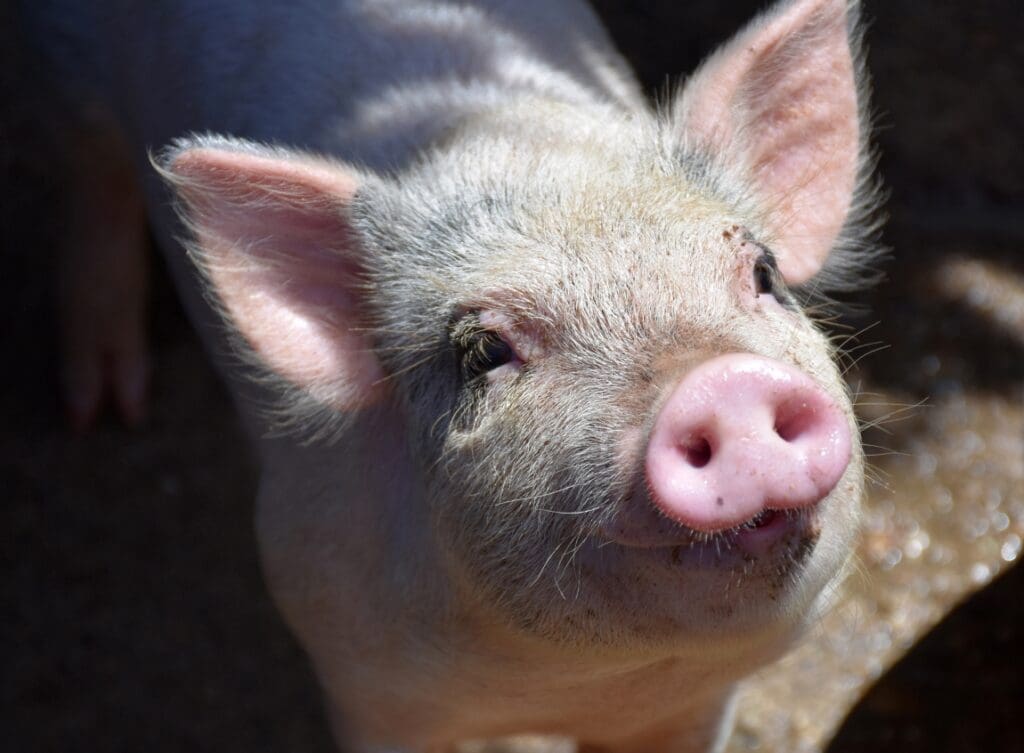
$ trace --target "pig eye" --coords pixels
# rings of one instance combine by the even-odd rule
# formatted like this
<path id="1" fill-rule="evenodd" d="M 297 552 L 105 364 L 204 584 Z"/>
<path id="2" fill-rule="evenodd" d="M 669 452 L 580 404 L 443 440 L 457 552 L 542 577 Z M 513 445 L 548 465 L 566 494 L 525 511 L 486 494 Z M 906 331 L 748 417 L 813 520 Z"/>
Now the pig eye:
<path id="1" fill-rule="evenodd" d="M 775 290 L 774 280 L 775 278 L 775 269 L 774 260 L 765 255 L 758 259 L 754 266 L 753 271 L 756 292 L 758 295 L 767 294 L 774 294 Z"/>
<path id="2" fill-rule="evenodd" d="M 461 369 L 463 381 L 467 383 L 515 359 L 515 353 L 511 346 L 507 343 L 495 332 L 486 330 L 480 330 L 473 334 L 465 346 L 461 360 Z"/>

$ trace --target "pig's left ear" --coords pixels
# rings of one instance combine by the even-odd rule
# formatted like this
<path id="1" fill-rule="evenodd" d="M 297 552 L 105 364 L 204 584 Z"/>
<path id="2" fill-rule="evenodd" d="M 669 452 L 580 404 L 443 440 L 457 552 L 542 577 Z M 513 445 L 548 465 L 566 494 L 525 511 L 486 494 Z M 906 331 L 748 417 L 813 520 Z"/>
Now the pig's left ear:
<path id="1" fill-rule="evenodd" d="M 351 206 L 363 177 L 349 167 L 308 156 L 225 139 L 203 138 L 181 142 L 166 155 L 157 169 L 178 193 L 183 217 L 193 235 L 191 250 L 224 314 L 263 366 L 326 406 L 342 411 L 358 409 L 378 399 L 383 371 L 365 334 L 363 253 L 350 221 Z"/>
<path id="2" fill-rule="evenodd" d="M 770 10 L 708 59 L 687 84 L 673 114 L 673 126 L 681 130 L 686 146 L 725 156 L 751 184 L 782 273 L 790 285 L 805 282 L 822 267 L 842 229 L 854 199 L 862 150 L 862 132 L 857 81 L 858 63 L 850 43 L 857 3 L 844 0 L 792 0 Z"/>

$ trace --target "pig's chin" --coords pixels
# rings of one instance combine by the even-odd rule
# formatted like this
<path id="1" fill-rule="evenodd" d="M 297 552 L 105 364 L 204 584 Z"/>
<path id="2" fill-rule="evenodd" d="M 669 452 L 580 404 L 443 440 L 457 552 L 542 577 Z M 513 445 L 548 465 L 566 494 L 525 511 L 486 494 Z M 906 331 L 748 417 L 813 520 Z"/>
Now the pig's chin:
<path id="1" fill-rule="evenodd" d="M 714 533 L 699 532 L 679 525 L 668 525 L 656 531 L 627 531 L 613 526 L 594 537 L 594 562 L 607 578 L 635 581 L 628 599 L 646 602 L 652 623 L 659 622 L 665 629 L 692 635 L 706 631 L 710 634 L 765 628 L 780 622 L 798 621 L 816 590 L 824 585 L 823 570 L 832 570 L 814 557 L 822 537 L 822 522 L 817 513 L 768 510 L 731 529 Z"/>
<path id="2" fill-rule="evenodd" d="M 580 641 L 615 648 L 673 654 L 690 652 L 758 656 L 769 658 L 820 616 L 828 594 L 833 592 L 851 545 L 844 520 L 849 500 L 828 498 L 813 510 L 793 511 L 769 510 L 732 529 L 712 534 L 698 532 L 667 520 L 660 526 L 625 527 L 609 520 L 580 546 L 560 591 L 550 593 L 550 611 L 541 623 L 549 637 L 557 639 L 564 628 L 564 638 L 579 646 Z M 532 598 L 540 598 L 546 584 L 537 582 Z"/>
<path id="3" fill-rule="evenodd" d="M 609 544 L 638 549 L 670 549 L 673 560 L 678 563 L 684 560 L 692 567 L 729 567 L 739 563 L 752 564 L 759 558 L 782 559 L 781 566 L 785 568 L 799 566 L 817 543 L 820 533 L 820 523 L 817 511 L 768 508 L 731 528 L 713 532 L 698 531 L 654 513 L 645 519 L 628 514 L 614 516 L 599 527 L 598 538 Z"/>

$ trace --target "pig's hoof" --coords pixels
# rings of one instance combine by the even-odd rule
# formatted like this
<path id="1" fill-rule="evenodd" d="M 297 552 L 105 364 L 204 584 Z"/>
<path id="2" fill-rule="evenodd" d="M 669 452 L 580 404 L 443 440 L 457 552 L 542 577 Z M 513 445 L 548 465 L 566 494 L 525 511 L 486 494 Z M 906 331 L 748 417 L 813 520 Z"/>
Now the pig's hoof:
<path id="1" fill-rule="evenodd" d="M 145 417 L 149 377 L 149 363 L 145 333 L 145 253 L 143 247 L 127 256 L 122 253 L 112 259 L 109 251 L 96 252 L 86 249 L 78 249 L 62 274 L 60 295 L 61 391 L 69 422 L 76 431 L 83 431 L 92 426 L 101 414 L 107 401 L 111 400 L 121 420 L 129 426 L 138 425 Z"/>
<path id="2" fill-rule="evenodd" d="M 144 349 L 133 344 L 114 344 L 103 347 L 90 348 L 82 344 L 66 355 L 62 385 L 63 397 L 70 425 L 77 431 L 87 430 L 98 419 L 108 395 L 112 400 L 119 416 L 128 426 L 137 426 L 145 418 L 149 376 L 148 361 Z"/>

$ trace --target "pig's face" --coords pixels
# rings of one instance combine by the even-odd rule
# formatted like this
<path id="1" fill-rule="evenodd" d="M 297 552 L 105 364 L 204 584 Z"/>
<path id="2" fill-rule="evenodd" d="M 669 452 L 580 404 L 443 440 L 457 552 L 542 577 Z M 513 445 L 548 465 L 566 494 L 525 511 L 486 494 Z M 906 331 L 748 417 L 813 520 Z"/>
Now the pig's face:
<path id="1" fill-rule="evenodd" d="M 518 93 L 486 114 L 475 113 L 398 177 L 383 178 L 326 160 L 226 141 L 185 142 L 169 155 L 165 174 L 182 196 L 199 260 L 224 310 L 261 365 L 332 417 L 387 405 L 416 460 L 393 470 L 415 494 L 397 505 L 425 505 L 434 524 L 429 531 L 456 608 L 557 642 L 652 649 L 773 644 L 815 615 L 814 602 L 828 595 L 851 550 L 863 477 L 856 425 L 829 343 L 805 316 L 786 283 L 816 288 L 826 265 L 849 269 L 865 263 L 857 225 L 868 205 L 854 61 L 843 0 L 782 4 L 720 51 L 690 80 L 671 112 L 659 116 Z"/>
<path id="2" fill-rule="evenodd" d="M 505 149 L 483 136 L 423 166 L 390 201 L 371 190 L 356 202 L 357 225 L 370 250 L 376 344 L 426 471 L 426 498 L 439 522 L 437 534 L 460 583 L 518 627 L 559 641 L 657 645 L 681 640 L 693 646 L 695 634 L 730 638 L 755 626 L 769 634 L 806 620 L 813 601 L 839 573 L 849 552 L 863 483 L 859 449 L 823 500 L 778 512 L 771 536 L 750 528 L 756 516 L 696 529 L 666 515 L 652 499 L 647 466 L 653 427 L 678 384 L 698 367 L 724 354 L 748 354 L 787 364 L 806 375 L 839 409 L 848 436 L 857 436 L 852 411 L 826 339 L 810 322 L 775 267 L 769 236 L 741 195 L 667 137 L 610 118 L 602 131 L 571 143 Z M 447 185 L 442 177 L 460 171 L 473 176 Z M 560 122 L 554 133 L 579 130 Z M 740 399 L 725 388 L 721 400 Z"/>

